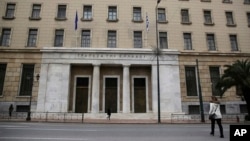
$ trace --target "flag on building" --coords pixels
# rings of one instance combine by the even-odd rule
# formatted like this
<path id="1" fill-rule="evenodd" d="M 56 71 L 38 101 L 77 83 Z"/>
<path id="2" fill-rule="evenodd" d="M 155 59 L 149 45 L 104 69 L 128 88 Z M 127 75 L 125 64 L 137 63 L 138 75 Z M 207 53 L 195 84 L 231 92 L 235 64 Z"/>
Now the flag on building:
<path id="1" fill-rule="evenodd" d="M 149 21 L 147 13 L 146 14 L 146 27 L 147 33 L 149 30 Z"/>
<path id="2" fill-rule="evenodd" d="M 76 10 L 75 21 L 75 30 L 77 30 L 78 26 L 78 15 Z"/>

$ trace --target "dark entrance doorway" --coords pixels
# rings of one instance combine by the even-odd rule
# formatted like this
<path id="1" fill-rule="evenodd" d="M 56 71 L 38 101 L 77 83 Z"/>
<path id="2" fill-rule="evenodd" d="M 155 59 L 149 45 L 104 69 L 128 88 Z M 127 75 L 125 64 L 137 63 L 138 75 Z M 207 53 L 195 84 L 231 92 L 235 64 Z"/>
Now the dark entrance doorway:
<path id="1" fill-rule="evenodd" d="M 116 78 L 105 78 L 105 113 L 106 113 L 108 108 L 110 109 L 112 113 L 117 113 L 117 104 L 118 88 L 118 79 Z"/>
<path id="2" fill-rule="evenodd" d="M 134 80 L 134 113 L 146 113 L 146 79 L 144 78 L 136 78 L 132 79 Z"/>
<path id="3" fill-rule="evenodd" d="M 75 104 L 75 112 L 78 113 L 87 113 L 88 111 L 88 101 L 89 85 L 89 78 L 87 77 L 77 77 L 76 82 Z"/>

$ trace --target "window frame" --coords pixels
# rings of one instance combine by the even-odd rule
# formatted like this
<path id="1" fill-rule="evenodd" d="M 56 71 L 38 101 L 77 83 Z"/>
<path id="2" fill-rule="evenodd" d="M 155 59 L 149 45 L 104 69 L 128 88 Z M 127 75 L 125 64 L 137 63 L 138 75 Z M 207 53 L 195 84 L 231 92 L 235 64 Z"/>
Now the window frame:
<path id="1" fill-rule="evenodd" d="M 236 25 L 234 18 L 234 15 L 232 11 L 225 11 L 226 21 L 226 25 L 229 27 L 235 27 Z"/>
<path id="2" fill-rule="evenodd" d="M 22 64 L 21 82 L 20 83 L 19 93 L 18 96 L 32 96 L 33 83 L 34 77 L 35 64 Z M 27 78 L 30 77 L 29 79 Z"/>
<path id="3" fill-rule="evenodd" d="M 181 23 L 184 24 L 191 24 L 192 23 L 190 19 L 189 9 L 181 9 Z"/>
<path id="4" fill-rule="evenodd" d="M 38 37 L 38 29 L 36 28 L 30 28 L 29 30 L 27 43 L 27 47 L 36 47 L 37 45 L 37 43 L 38 39 L 37 41 Z M 35 41 L 35 42 L 32 41 L 36 40 Z M 33 32 L 35 33 L 30 33 Z"/>
<path id="5" fill-rule="evenodd" d="M 93 9 L 92 5 L 83 5 L 83 14 L 82 21 L 92 21 L 93 19 Z"/>
<path id="6" fill-rule="evenodd" d="M 11 20 L 15 19 L 16 5 L 16 3 L 8 3 L 6 4 L 5 15 L 1 18 L 7 20 Z M 14 7 L 11 7 L 12 6 Z"/>
<path id="7" fill-rule="evenodd" d="M 187 32 L 183 33 L 184 46 L 184 50 L 193 50 L 192 41 L 192 35 L 193 34 Z M 188 39 L 187 37 L 188 35 Z"/>
<path id="8" fill-rule="evenodd" d="M 212 15 L 212 11 L 210 10 L 203 10 L 204 21 L 204 25 L 214 25 Z M 207 12 L 208 12 L 208 13 L 207 14 Z"/>
<path id="9" fill-rule="evenodd" d="M 207 46 L 209 51 L 217 51 L 216 43 L 215 38 L 215 34 L 213 33 L 207 33 L 206 36 L 206 40 Z M 210 38 L 211 37 L 213 38 Z M 212 45 L 214 46 L 211 46 Z"/>
<path id="10" fill-rule="evenodd" d="M 55 32 L 54 36 L 55 34 L 54 41 L 54 47 L 63 47 L 64 43 L 64 36 L 65 32 L 64 29 L 57 29 L 56 28 Z M 63 33 L 58 33 L 61 32 Z"/>
<path id="11" fill-rule="evenodd" d="M 218 89 L 216 89 L 216 85 L 220 79 L 220 74 L 221 76 L 220 71 L 220 66 L 209 66 L 209 72 L 211 84 L 212 96 L 220 96 L 220 90 Z M 216 73 L 218 74 L 214 74 L 214 72 Z"/>
<path id="12" fill-rule="evenodd" d="M 107 37 L 107 47 L 110 48 L 117 48 L 117 31 L 115 30 L 108 30 Z"/>
<path id="13" fill-rule="evenodd" d="M 185 78 L 186 82 L 185 80 L 186 86 L 186 95 L 189 96 L 196 96 L 194 97 L 198 96 L 197 81 L 197 75 L 196 77 L 197 73 L 196 75 L 197 68 L 194 66 L 185 66 Z M 189 78 L 189 75 L 193 75 L 191 76 Z M 192 81 L 192 85 L 191 83 Z M 190 72 L 187 72 L 188 71 Z"/>
<path id="14" fill-rule="evenodd" d="M 230 34 L 229 37 L 230 43 L 231 51 L 239 51 L 238 40 L 238 39 L 236 34 Z"/>
<path id="15" fill-rule="evenodd" d="M 42 4 L 38 4 L 34 3 L 36 4 L 32 4 L 32 8 L 31 15 L 29 18 L 31 20 L 41 20 L 41 16 Z M 36 6 L 38 7 L 40 8 L 36 8 Z"/>
<path id="16" fill-rule="evenodd" d="M 142 38 L 143 40 L 142 35 L 142 31 L 135 31 L 133 32 L 134 44 L 134 48 L 143 48 L 143 43 Z"/>
<path id="17" fill-rule="evenodd" d="M 118 10 L 117 6 L 108 6 L 108 16 L 107 21 L 110 22 L 118 22 Z"/>
<path id="18" fill-rule="evenodd" d="M 0 46 L 7 47 L 9 47 L 11 42 L 11 38 L 12 30 L 11 28 L 2 28 L 2 33 L 0 41 Z M 9 33 L 4 33 L 7 32 Z"/>
<path id="19" fill-rule="evenodd" d="M 81 31 L 81 47 L 87 48 L 91 47 L 91 30 L 87 29 L 85 29 Z"/>
<path id="20" fill-rule="evenodd" d="M 57 7 L 57 14 L 55 20 L 59 21 L 63 21 L 67 20 L 67 4 L 58 4 Z"/>

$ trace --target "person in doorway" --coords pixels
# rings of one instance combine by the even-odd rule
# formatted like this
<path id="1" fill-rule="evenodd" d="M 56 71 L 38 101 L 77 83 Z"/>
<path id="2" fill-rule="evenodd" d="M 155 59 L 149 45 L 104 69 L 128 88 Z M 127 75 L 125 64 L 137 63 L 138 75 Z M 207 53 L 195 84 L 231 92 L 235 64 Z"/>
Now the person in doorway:
<path id="1" fill-rule="evenodd" d="M 9 118 L 11 118 L 13 110 L 14 110 L 12 103 L 9 107 Z"/>
<path id="2" fill-rule="evenodd" d="M 111 111 L 109 107 L 107 110 L 107 119 L 110 120 L 111 115 Z"/>
<path id="3" fill-rule="evenodd" d="M 215 117 L 210 119 L 211 121 L 211 131 L 210 133 L 213 137 L 214 135 L 215 121 L 217 122 L 220 132 L 220 137 L 223 138 L 224 138 L 223 132 L 223 128 L 221 122 L 222 116 L 220 110 L 220 103 L 216 97 L 214 96 L 211 97 L 210 106 L 209 115 L 215 114 Z"/>

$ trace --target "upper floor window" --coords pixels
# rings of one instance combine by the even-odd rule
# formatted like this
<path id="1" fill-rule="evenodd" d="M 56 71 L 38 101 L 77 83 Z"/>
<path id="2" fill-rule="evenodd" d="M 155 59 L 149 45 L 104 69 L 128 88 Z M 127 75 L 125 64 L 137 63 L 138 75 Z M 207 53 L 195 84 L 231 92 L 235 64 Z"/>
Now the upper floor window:
<path id="1" fill-rule="evenodd" d="M 35 47 L 36 46 L 37 38 L 37 34 L 38 30 L 36 29 L 29 29 L 29 32 L 27 46 L 30 47 Z"/>
<path id="2" fill-rule="evenodd" d="M 81 47 L 90 47 L 91 40 L 90 35 L 90 30 L 82 30 L 81 43 Z"/>
<path id="3" fill-rule="evenodd" d="M 201 0 L 201 2 L 211 2 L 211 0 Z"/>
<path id="4" fill-rule="evenodd" d="M 134 48 L 142 48 L 142 32 L 140 31 L 134 31 Z"/>
<path id="5" fill-rule="evenodd" d="M 215 42 L 215 38 L 214 34 L 208 34 L 206 35 L 207 37 L 206 36 L 207 42 L 208 50 L 213 51 L 217 50 L 216 49 Z"/>
<path id="6" fill-rule="evenodd" d="M 40 12 L 41 14 L 41 4 L 33 4 L 32 9 L 31 17 L 30 18 L 31 20 L 34 19 L 38 20 L 41 19 Z"/>
<path id="7" fill-rule="evenodd" d="M 166 17 L 166 13 L 164 8 L 158 8 L 158 22 L 167 22 Z"/>
<path id="8" fill-rule="evenodd" d="M 9 28 L 3 28 L 2 30 L 2 34 L 0 42 L 1 47 L 2 46 L 10 46 L 11 31 L 11 29 Z"/>
<path id="9" fill-rule="evenodd" d="M 117 7 L 115 6 L 109 6 L 108 9 L 108 21 L 118 21 L 117 14 Z"/>
<path id="10" fill-rule="evenodd" d="M 56 20 L 66 20 L 66 10 L 67 6 L 65 5 L 58 5 L 57 15 Z"/>
<path id="11" fill-rule="evenodd" d="M 235 35 L 229 35 L 231 47 L 232 52 L 233 51 L 238 51 L 238 49 L 237 36 Z"/>
<path id="12" fill-rule="evenodd" d="M 4 17 L 2 18 L 5 19 L 14 19 L 15 17 L 14 16 L 16 4 L 12 3 L 8 3 L 6 8 L 6 12 Z"/>
<path id="13" fill-rule="evenodd" d="M 0 96 L 4 95 L 3 94 L 4 83 L 6 71 L 7 64 L 1 64 L 0 62 Z"/>
<path id="14" fill-rule="evenodd" d="M 250 0 L 244 0 L 244 4 L 250 4 Z"/>
<path id="15" fill-rule="evenodd" d="M 250 28 L 250 12 L 247 13 L 247 19 L 248 25 Z"/>
<path id="16" fill-rule="evenodd" d="M 232 0 L 224 0 L 221 2 L 226 3 L 232 3 Z"/>
<path id="17" fill-rule="evenodd" d="M 213 24 L 212 20 L 211 11 L 210 10 L 206 10 L 202 13 L 204 13 L 204 24 L 207 25 L 212 25 Z"/>
<path id="18" fill-rule="evenodd" d="M 233 13 L 231 12 L 226 12 L 225 15 L 226 13 L 227 26 L 235 26 L 235 23 L 233 17 Z"/>
<path id="19" fill-rule="evenodd" d="M 159 32 L 159 36 L 160 48 L 163 49 L 167 49 L 168 47 L 168 43 L 167 32 Z"/>
<path id="20" fill-rule="evenodd" d="M 62 47 L 63 45 L 64 31 L 63 29 L 59 29 L 55 31 L 55 35 L 54 46 L 57 47 Z"/>
<path id="21" fill-rule="evenodd" d="M 192 42 L 191 33 L 183 33 L 184 43 L 184 49 L 187 50 L 192 50 Z"/>
<path id="22" fill-rule="evenodd" d="M 140 21 L 138 22 L 142 21 L 141 7 L 134 7 L 133 10 L 133 21 L 136 21 L 134 22 L 138 21 Z"/>
<path id="23" fill-rule="evenodd" d="M 107 47 L 110 48 L 116 48 L 117 44 L 116 37 L 116 31 L 108 31 L 108 36 Z"/>
<path id="24" fill-rule="evenodd" d="M 182 9 L 181 12 L 181 23 L 184 24 L 191 24 L 189 14 L 189 10 L 187 9 Z"/>
<path id="25" fill-rule="evenodd" d="M 92 6 L 88 5 L 85 5 L 83 8 L 83 20 L 92 20 Z"/>

